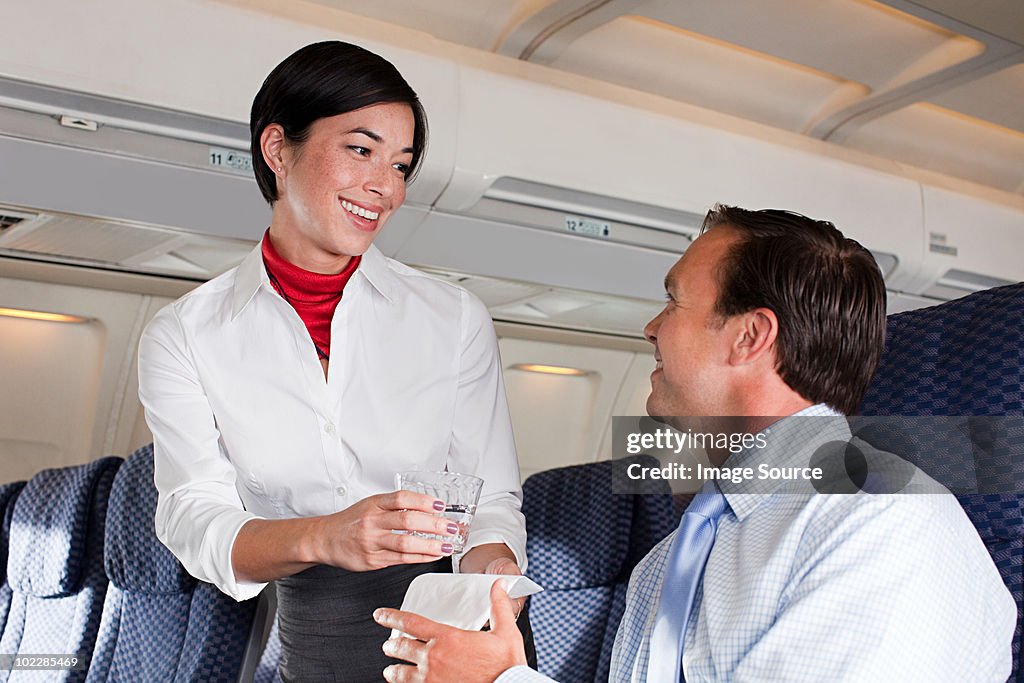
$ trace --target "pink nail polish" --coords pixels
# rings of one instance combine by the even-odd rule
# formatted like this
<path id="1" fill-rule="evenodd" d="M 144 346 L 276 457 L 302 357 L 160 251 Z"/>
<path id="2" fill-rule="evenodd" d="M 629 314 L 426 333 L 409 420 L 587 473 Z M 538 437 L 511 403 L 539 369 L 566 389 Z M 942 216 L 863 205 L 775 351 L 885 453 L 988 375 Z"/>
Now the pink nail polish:
<path id="1" fill-rule="evenodd" d="M 442 545 L 442 553 L 446 555 L 451 555 L 454 549 L 452 544 L 446 543 Z"/>
<path id="2" fill-rule="evenodd" d="M 447 532 L 450 534 L 456 534 L 458 531 L 458 526 L 455 524 L 451 523 L 447 525 Z"/>
<path id="3" fill-rule="evenodd" d="M 436 511 L 443 512 L 446 506 L 444 502 L 436 499 L 433 503 L 433 507 Z"/>

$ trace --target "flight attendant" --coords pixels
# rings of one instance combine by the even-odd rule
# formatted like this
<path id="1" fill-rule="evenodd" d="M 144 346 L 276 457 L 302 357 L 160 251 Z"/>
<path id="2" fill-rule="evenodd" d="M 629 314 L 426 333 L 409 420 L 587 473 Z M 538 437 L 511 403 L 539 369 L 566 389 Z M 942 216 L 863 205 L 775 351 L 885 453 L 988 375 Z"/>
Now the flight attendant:
<path id="1" fill-rule="evenodd" d="M 252 104 L 252 150 L 257 184 L 272 208 L 271 224 L 257 247 L 239 265 L 161 310 L 145 331 L 139 348 L 140 395 L 155 442 L 156 533 L 192 574 L 238 600 L 250 599 L 275 579 L 283 654 L 280 673 L 285 681 L 378 681 L 389 662 L 380 649 L 389 632 L 373 623 L 372 610 L 382 605 L 399 606 L 410 581 L 423 572 L 451 571 L 454 527 L 439 515 L 445 501 L 394 489 L 394 473 L 407 470 L 448 470 L 478 475 L 486 482 L 465 553 L 454 559 L 459 572 L 519 574 L 525 566 L 525 531 L 517 463 L 492 322 L 483 304 L 463 290 L 382 256 L 372 242 L 402 202 L 423 157 L 427 135 L 426 117 L 416 94 L 390 62 L 358 46 L 325 41 L 297 50 L 270 73 Z M 438 534 L 442 541 L 397 534 L 395 530 Z"/>

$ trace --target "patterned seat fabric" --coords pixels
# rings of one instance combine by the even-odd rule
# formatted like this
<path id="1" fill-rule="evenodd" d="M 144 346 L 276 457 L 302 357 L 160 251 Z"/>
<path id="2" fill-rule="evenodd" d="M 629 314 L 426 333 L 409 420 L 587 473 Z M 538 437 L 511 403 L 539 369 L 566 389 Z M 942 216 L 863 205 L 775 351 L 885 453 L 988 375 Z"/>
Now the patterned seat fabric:
<path id="1" fill-rule="evenodd" d="M 24 480 L 5 484 L 0 487 L 0 632 L 2 632 L 7 620 L 12 598 L 12 591 L 7 580 L 7 564 L 11 522 L 13 515 L 13 504 L 25 484 Z"/>
<path id="2" fill-rule="evenodd" d="M 612 461 L 607 461 L 540 472 L 528 478 L 523 487 L 523 511 L 527 519 L 529 575 L 544 587 L 546 591 L 531 598 L 530 614 L 540 671 L 564 683 L 607 681 L 612 646 L 625 605 L 625 596 L 630 574 L 641 558 L 676 526 L 677 519 L 667 484 L 660 494 L 612 494 Z M 657 461 L 642 455 L 648 466 Z"/>
<path id="3" fill-rule="evenodd" d="M 901 425 L 896 419 L 871 426 L 875 433 L 866 437 L 869 442 L 884 446 L 896 442 L 898 451 L 956 493 L 958 499 L 977 528 L 1018 605 L 1018 622 L 1013 641 L 1013 680 L 1024 681 L 1019 662 L 1021 626 L 1024 621 L 1024 367 L 1024 283 L 984 291 L 934 307 L 894 315 L 889 318 L 885 353 L 860 411 L 866 416 L 951 416 L 956 419 L 915 421 Z"/>
<path id="4" fill-rule="evenodd" d="M 15 502 L 11 517 L 8 580 L 12 592 L 10 610 L 0 642 L 0 653 L 81 655 L 86 660 L 91 653 L 96 639 L 107 583 L 103 570 L 103 535 L 109 491 L 121 458 L 103 458 L 87 465 L 42 471 L 28 482 Z M 23 670 L 0 670 L 0 681 L 39 680 L 38 672 Z M 83 670 L 47 672 L 47 681 L 83 681 L 87 672 Z"/>
<path id="5" fill-rule="evenodd" d="M 153 453 L 151 444 L 137 451 L 125 462 L 114 482 L 107 525 L 105 569 L 110 581 L 97 643 L 87 681 L 174 681 L 235 682 L 242 666 L 255 612 L 255 599 L 239 604 L 209 584 L 195 581 L 156 537 L 154 523 L 157 494 L 153 481 Z"/>
<path id="6" fill-rule="evenodd" d="M 274 617 L 268 638 L 257 667 L 254 678 L 254 683 L 280 683 L 279 666 L 282 650 L 278 629 L 278 621 Z"/>

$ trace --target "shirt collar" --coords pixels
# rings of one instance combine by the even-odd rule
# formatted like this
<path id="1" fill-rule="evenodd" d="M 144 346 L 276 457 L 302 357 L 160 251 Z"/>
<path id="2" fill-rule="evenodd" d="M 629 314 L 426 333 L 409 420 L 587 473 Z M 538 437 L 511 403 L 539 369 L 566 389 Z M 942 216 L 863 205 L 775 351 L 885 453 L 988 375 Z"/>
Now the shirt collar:
<path id="1" fill-rule="evenodd" d="M 765 464 L 771 467 L 807 467 L 812 456 L 820 446 L 831 441 L 849 441 L 850 431 L 846 417 L 823 404 L 816 404 L 797 412 L 774 423 L 761 432 L 765 438 L 765 447 L 748 449 L 729 457 L 722 467 L 751 467 L 754 471 L 753 479 L 735 480 L 721 479 L 717 482 L 737 518 L 741 521 L 766 499 L 786 485 L 792 491 L 806 494 L 813 491 L 808 482 L 801 482 L 795 487 L 792 481 L 780 480 L 768 480 L 758 477 L 758 465 Z"/>
<path id="2" fill-rule="evenodd" d="M 372 244 L 364 255 L 354 277 L 361 274 L 389 303 L 393 303 L 395 298 L 395 290 L 398 284 L 397 277 L 389 265 L 388 259 Z"/>
<path id="3" fill-rule="evenodd" d="M 262 238 L 254 249 L 245 257 L 236 270 L 232 296 L 232 319 L 238 316 L 246 307 L 261 287 L 265 287 L 269 291 L 273 290 L 262 259 Z M 391 270 L 386 257 L 372 244 L 362 257 L 359 267 L 353 275 L 349 286 L 362 277 L 389 302 L 393 302 L 397 278 Z M 345 287 L 348 296 L 349 287 Z"/>

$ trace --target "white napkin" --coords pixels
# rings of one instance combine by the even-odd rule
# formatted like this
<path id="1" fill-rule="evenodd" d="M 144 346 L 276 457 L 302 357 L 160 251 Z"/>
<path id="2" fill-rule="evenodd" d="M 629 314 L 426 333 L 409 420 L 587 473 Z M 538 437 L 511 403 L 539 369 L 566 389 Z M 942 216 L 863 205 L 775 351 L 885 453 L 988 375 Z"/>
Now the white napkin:
<path id="1" fill-rule="evenodd" d="M 466 574 L 428 573 L 416 577 L 408 587 L 401 609 L 423 616 L 435 621 L 466 630 L 480 630 L 490 619 L 490 590 L 495 580 L 503 580 L 509 596 L 514 599 L 540 592 L 544 589 L 528 578 L 520 576 L 505 576 L 490 574 Z M 397 630 L 392 630 L 391 638 L 406 636 Z"/>

